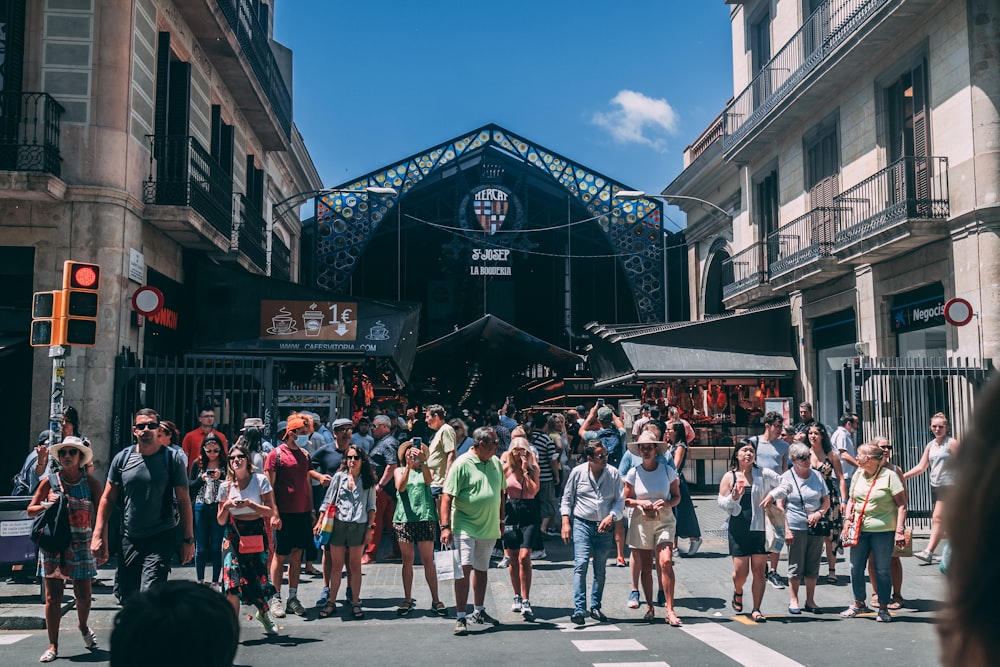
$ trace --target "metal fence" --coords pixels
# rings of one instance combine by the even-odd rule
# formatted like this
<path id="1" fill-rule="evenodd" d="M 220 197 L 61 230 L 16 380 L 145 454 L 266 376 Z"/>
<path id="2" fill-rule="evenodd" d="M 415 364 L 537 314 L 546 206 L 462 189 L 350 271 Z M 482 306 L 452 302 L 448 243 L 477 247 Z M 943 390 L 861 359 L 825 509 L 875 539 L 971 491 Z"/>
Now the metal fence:
<path id="1" fill-rule="evenodd" d="M 0 169 L 16 171 L 49 173 L 57 177 L 61 176 L 60 132 L 61 120 L 64 108 L 47 93 L 12 91 L 0 92 Z"/>
<path id="2" fill-rule="evenodd" d="M 845 405 L 851 405 L 860 418 L 860 429 L 855 435 L 855 442 L 859 444 L 877 437 L 887 437 L 893 446 L 893 462 L 907 471 L 919 462 L 926 445 L 932 438 L 929 428 L 930 418 L 939 411 L 947 416 L 952 437 L 961 440 L 970 423 L 978 392 L 988 380 L 993 370 L 990 361 L 934 358 L 881 358 L 861 357 L 844 366 Z M 914 518 L 915 527 L 928 530 L 933 507 L 927 474 L 908 481 L 909 501 L 908 516 Z"/>

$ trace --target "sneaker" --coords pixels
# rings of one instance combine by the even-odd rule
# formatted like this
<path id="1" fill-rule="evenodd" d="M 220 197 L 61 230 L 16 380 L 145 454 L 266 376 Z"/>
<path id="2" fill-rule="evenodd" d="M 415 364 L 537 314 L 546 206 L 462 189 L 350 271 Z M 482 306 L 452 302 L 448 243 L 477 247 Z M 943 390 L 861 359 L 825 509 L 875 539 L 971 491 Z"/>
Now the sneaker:
<path id="1" fill-rule="evenodd" d="M 296 615 L 302 616 L 306 616 L 306 610 L 297 598 L 290 598 L 286 605 L 286 610 Z"/>
<path id="2" fill-rule="evenodd" d="M 661 588 L 657 594 L 657 606 L 665 606 L 666 599 L 665 597 L 665 593 Z"/>
<path id="3" fill-rule="evenodd" d="M 570 619 L 573 624 L 580 626 L 585 625 L 586 621 L 586 614 L 582 611 L 576 611 L 571 615 Z"/>
<path id="4" fill-rule="evenodd" d="M 878 610 L 876 617 L 876 622 L 883 623 L 888 623 L 892 621 L 892 617 L 887 610 Z"/>
<path id="5" fill-rule="evenodd" d="M 270 603 L 271 615 L 277 618 L 284 618 L 286 615 L 284 603 L 280 597 L 274 597 Z"/>
<path id="6" fill-rule="evenodd" d="M 609 620 L 599 607 L 593 607 L 590 612 L 590 617 L 595 620 L 602 623 Z"/>
<path id="7" fill-rule="evenodd" d="M 934 553 L 926 549 L 914 554 L 914 558 L 922 561 L 928 564 L 932 564 L 934 561 Z"/>
<path id="8" fill-rule="evenodd" d="M 785 585 L 780 576 L 777 572 L 773 570 L 769 570 L 766 575 L 766 580 L 773 588 L 778 589 L 784 589 Z"/>
<path id="9" fill-rule="evenodd" d="M 457 636 L 464 636 L 468 633 L 466 617 L 462 617 L 457 619 L 455 623 L 453 634 Z"/>
<path id="10" fill-rule="evenodd" d="M 263 625 L 265 634 L 271 636 L 277 635 L 278 633 L 273 623 L 266 612 L 264 613 L 258 610 L 254 618 Z"/>
<path id="11" fill-rule="evenodd" d="M 511 607 L 511 612 L 521 613 L 523 609 L 523 602 L 521 596 L 515 594 Z"/>
<path id="12" fill-rule="evenodd" d="M 639 608 L 640 604 L 640 599 L 638 590 L 633 590 L 629 595 L 627 605 L 627 607 L 631 609 L 635 609 Z"/>
<path id="13" fill-rule="evenodd" d="M 315 606 L 322 607 L 326 605 L 329 601 L 330 590 L 329 587 L 323 587 L 320 597 L 316 601 Z"/>
<path id="14" fill-rule="evenodd" d="M 500 621 L 492 617 L 484 610 L 473 611 L 472 620 L 478 624 L 488 624 L 494 626 L 500 625 Z"/>
<path id="15" fill-rule="evenodd" d="M 701 546 L 703 542 L 701 538 L 690 539 L 689 547 L 686 556 L 693 556 L 697 553 Z"/>
<path id="16" fill-rule="evenodd" d="M 508 556 L 504 556 L 496 565 L 497 568 L 504 569 L 508 567 L 510 563 Z"/>
<path id="17" fill-rule="evenodd" d="M 541 549 L 542 550 L 535 550 L 531 552 L 530 557 L 533 559 L 542 559 L 547 558 L 547 554 L 545 550 Z"/>
<path id="18" fill-rule="evenodd" d="M 524 620 L 528 622 L 534 621 L 535 619 L 529 600 L 523 600 L 521 606 L 521 612 Z"/>

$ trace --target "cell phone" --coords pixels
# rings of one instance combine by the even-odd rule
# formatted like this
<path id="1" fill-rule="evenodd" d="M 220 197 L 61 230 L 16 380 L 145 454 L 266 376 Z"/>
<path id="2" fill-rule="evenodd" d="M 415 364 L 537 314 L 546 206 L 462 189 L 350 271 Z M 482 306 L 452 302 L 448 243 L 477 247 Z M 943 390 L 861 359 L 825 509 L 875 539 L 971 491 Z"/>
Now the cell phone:
<path id="1" fill-rule="evenodd" d="M 507 403 L 509 404 L 513 404 L 514 400 L 514 399 L 513 395 L 509 395 L 507 398 Z"/>
<path id="2" fill-rule="evenodd" d="M 602 398 L 598 398 L 597 401 L 597 406 L 600 407 L 604 407 L 605 405 L 605 400 Z"/>
<path id="3" fill-rule="evenodd" d="M 413 437 L 412 440 L 412 444 L 415 446 L 420 447 L 422 444 L 422 438 L 420 437 Z"/>

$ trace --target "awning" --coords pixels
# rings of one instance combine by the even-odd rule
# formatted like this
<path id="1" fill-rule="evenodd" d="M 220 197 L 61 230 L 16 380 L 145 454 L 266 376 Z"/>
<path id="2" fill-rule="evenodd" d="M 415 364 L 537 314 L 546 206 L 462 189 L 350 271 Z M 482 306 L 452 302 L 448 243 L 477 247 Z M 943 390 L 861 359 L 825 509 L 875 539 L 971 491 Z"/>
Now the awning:
<path id="1" fill-rule="evenodd" d="M 723 315 L 693 322 L 673 323 L 659 326 L 639 325 L 592 325 L 588 327 L 593 347 L 588 359 L 597 387 L 637 380 L 656 380 L 676 378 L 740 378 L 791 377 L 798 369 L 792 353 L 795 344 L 788 302 L 761 307 L 744 313 Z"/>

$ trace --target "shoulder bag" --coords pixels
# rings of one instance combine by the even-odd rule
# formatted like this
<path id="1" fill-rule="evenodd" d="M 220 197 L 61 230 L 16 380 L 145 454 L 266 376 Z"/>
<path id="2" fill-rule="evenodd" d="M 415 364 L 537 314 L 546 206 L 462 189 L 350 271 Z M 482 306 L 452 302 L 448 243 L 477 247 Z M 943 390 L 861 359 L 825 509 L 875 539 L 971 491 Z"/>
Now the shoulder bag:
<path id="1" fill-rule="evenodd" d="M 70 546 L 71 534 L 68 503 L 59 476 L 51 472 L 49 478 L 51 490 L 59 490 L 59 498 L 34 518 L 30 535 L 31 540 L 41 549 L 49 552 L 60 553 L 64 551 Z"/>
<path id="2" fill-rule="evenodd" d="M 861 527 L 865 510 L 870 496 L 881 473 L 881 467 L 872 480 L 871 479 L 870 487 L 860 511 L 856 512 L 854 521 L 846 525 L 844 538 L 841 544 L 846 547 L 852 547 L 857 545 L 860 539 Z"/>
<path id="3" fill-rule="evenodd" d="M 336 479 L 337 486 L 333 497 L 322 517 L 319 530 L 314 537 L 315 546 L 319 549 L 328 544 L 333 532 L 336 523 L 337 505 L 343 477 L 337 475 Z"/>

